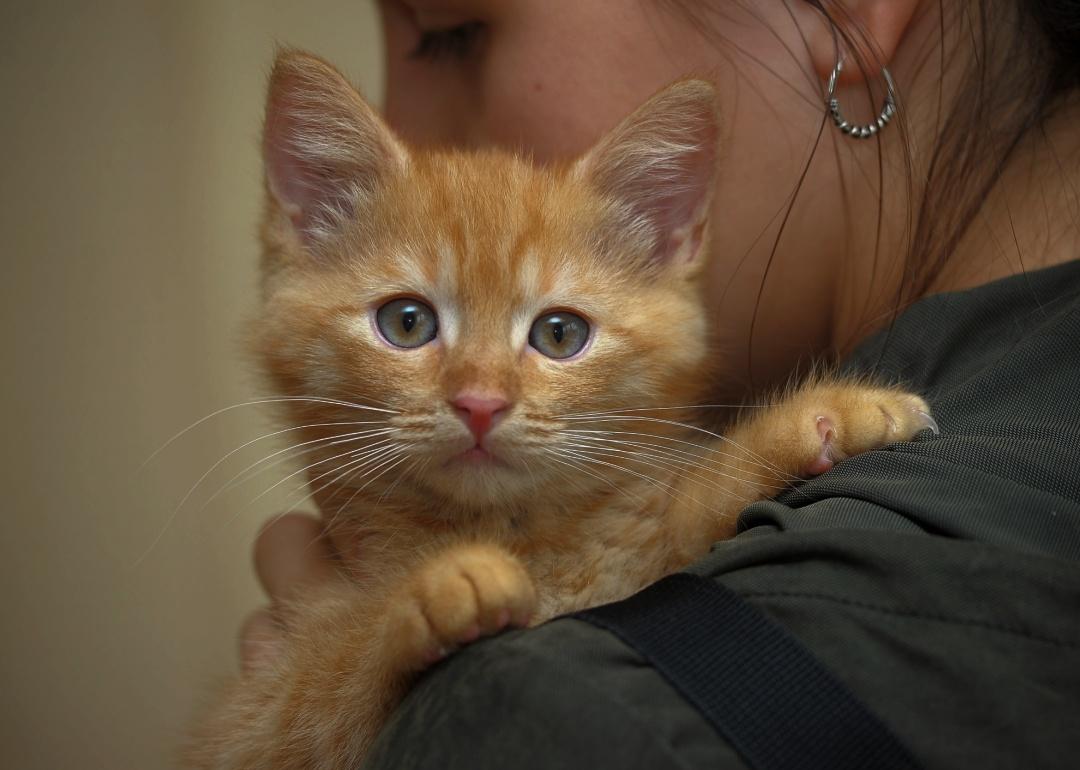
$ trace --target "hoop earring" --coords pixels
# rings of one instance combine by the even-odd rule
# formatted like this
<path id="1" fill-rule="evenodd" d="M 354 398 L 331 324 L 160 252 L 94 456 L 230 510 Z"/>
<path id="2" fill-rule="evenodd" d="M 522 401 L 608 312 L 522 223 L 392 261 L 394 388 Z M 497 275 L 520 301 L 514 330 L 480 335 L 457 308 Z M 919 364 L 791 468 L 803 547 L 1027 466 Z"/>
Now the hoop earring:
<path id="1" fill-rule="evenodd" d="M 885 127 L 896 114 L 895 85 L 887 68 L 882 67 L 882 73 L 887 86 L 887 94 L 882 109 L 876 121 L 863 125 L 857 125 L 849 124 L 844 118 L 841 112 L 839 101 L 835 96 L 836 81 L 843 68 L 844 59 L 839 58 L 829 78 L 826 105 L 838 129 L 842 132 L 854 138 L 864 139 L 873 136 Z"/>

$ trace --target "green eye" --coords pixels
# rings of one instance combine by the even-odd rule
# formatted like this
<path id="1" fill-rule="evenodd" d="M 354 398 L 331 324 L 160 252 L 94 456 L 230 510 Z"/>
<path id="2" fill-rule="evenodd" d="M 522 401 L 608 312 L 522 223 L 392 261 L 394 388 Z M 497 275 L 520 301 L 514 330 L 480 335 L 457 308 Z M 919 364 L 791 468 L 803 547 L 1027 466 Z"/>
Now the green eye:
<path id="1" fill-rule="evenodd" d="M 582 317 L 569 312 L 560 311 L 543 314 L 533 324 L 529 333 L 529 345 L 547 357 L 555 359 L 563 359 L 571 357 L 582 350 L 589 338 L 589 325 Z"/>
<path id="2" fill-rule="evenodd" d="M 409 298 L 400 298 L 388 302 L 379 308 L 376 314 L 376 323 L 381 334 L 392 345 L 403 348 L 417 348 L 436 338 L 438 327 L 436 315 L 432 308 L 423 302 Z"/>

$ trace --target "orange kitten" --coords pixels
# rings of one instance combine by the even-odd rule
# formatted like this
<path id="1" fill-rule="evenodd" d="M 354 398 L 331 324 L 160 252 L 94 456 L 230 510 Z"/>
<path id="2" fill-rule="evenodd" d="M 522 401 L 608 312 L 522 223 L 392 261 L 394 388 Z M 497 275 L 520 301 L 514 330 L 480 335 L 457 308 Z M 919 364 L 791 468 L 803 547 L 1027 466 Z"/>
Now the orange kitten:
<path id="1" fill-rule="evenodd" d="M 254 336 L 257 354 L 311 448 L 308 478 L 347 571 L 338 584 L 317 588 L 287 609 L 288 637 L 281 658 L 236 680 L 198 732 L 188 760 L 196 767 L 217 768 L 354 767 L 415 674 L 456 647 L 508 627 L 540 623 L 559 613 L 620 599 L 703 555 L 714 541 L 734 534 L 736 514 L 747 502 L 773 495 L 794 478 L 824 471 L 838 458 L 911 436 L 929 423 L 924 402 L 902 392 L 847 383 L 815 383 L 756 413 L 722 438 L 686 426 L 686 406 L 703 397 L 711 377 L 710 320 L 699 279 L 710 242 L 722 237 L 722 222 L 709 221 L 711 178 L 718 161 L 720 129 L 712 87 L 697 79 L 678 82 L 654 97 L 575 163 L 541 168 L 511 154 L 421 151 L 404 146 L 336 70 L 306 53 L 280 54 L 271 79 L 265 129 L 264 303 Z"/>

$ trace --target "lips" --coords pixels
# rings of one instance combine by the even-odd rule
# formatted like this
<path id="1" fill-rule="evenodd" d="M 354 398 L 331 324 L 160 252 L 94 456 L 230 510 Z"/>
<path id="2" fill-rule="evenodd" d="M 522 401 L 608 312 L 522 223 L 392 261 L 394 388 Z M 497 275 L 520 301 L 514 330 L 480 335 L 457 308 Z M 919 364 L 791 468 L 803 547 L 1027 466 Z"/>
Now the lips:
<path id="1" fill-rule="evenodd" d="M 485 449 L 478 445 L 464 452 L 460 455 L 461 459 L 469 461 L 484 462 L 490 462 L 494 461 L 494 457 Z"/>
<path id="2" fill-rule="evenodd" d="M 452 457 L 448 464 L 459 464 L 483 467 L 508 467 L 505 463 L 485 448 L 478 444 Z"/>

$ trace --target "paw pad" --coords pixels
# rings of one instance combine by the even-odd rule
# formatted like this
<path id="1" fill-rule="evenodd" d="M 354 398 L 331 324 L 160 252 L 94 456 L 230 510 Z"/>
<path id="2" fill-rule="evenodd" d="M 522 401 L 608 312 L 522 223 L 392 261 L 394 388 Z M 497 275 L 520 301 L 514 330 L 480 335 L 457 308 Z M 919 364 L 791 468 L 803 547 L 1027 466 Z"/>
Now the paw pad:
<path id="1" fill-rule="evenodd" d="M 825 416 L 818 416 L 815 421 L 820 442 L 819 454 L 807 465 L 802 474 L 808 477 L 819 475 L 831 469 L 838 460 L 842 459 L 835 446 L 836 431 L 833 421 Z"/>

